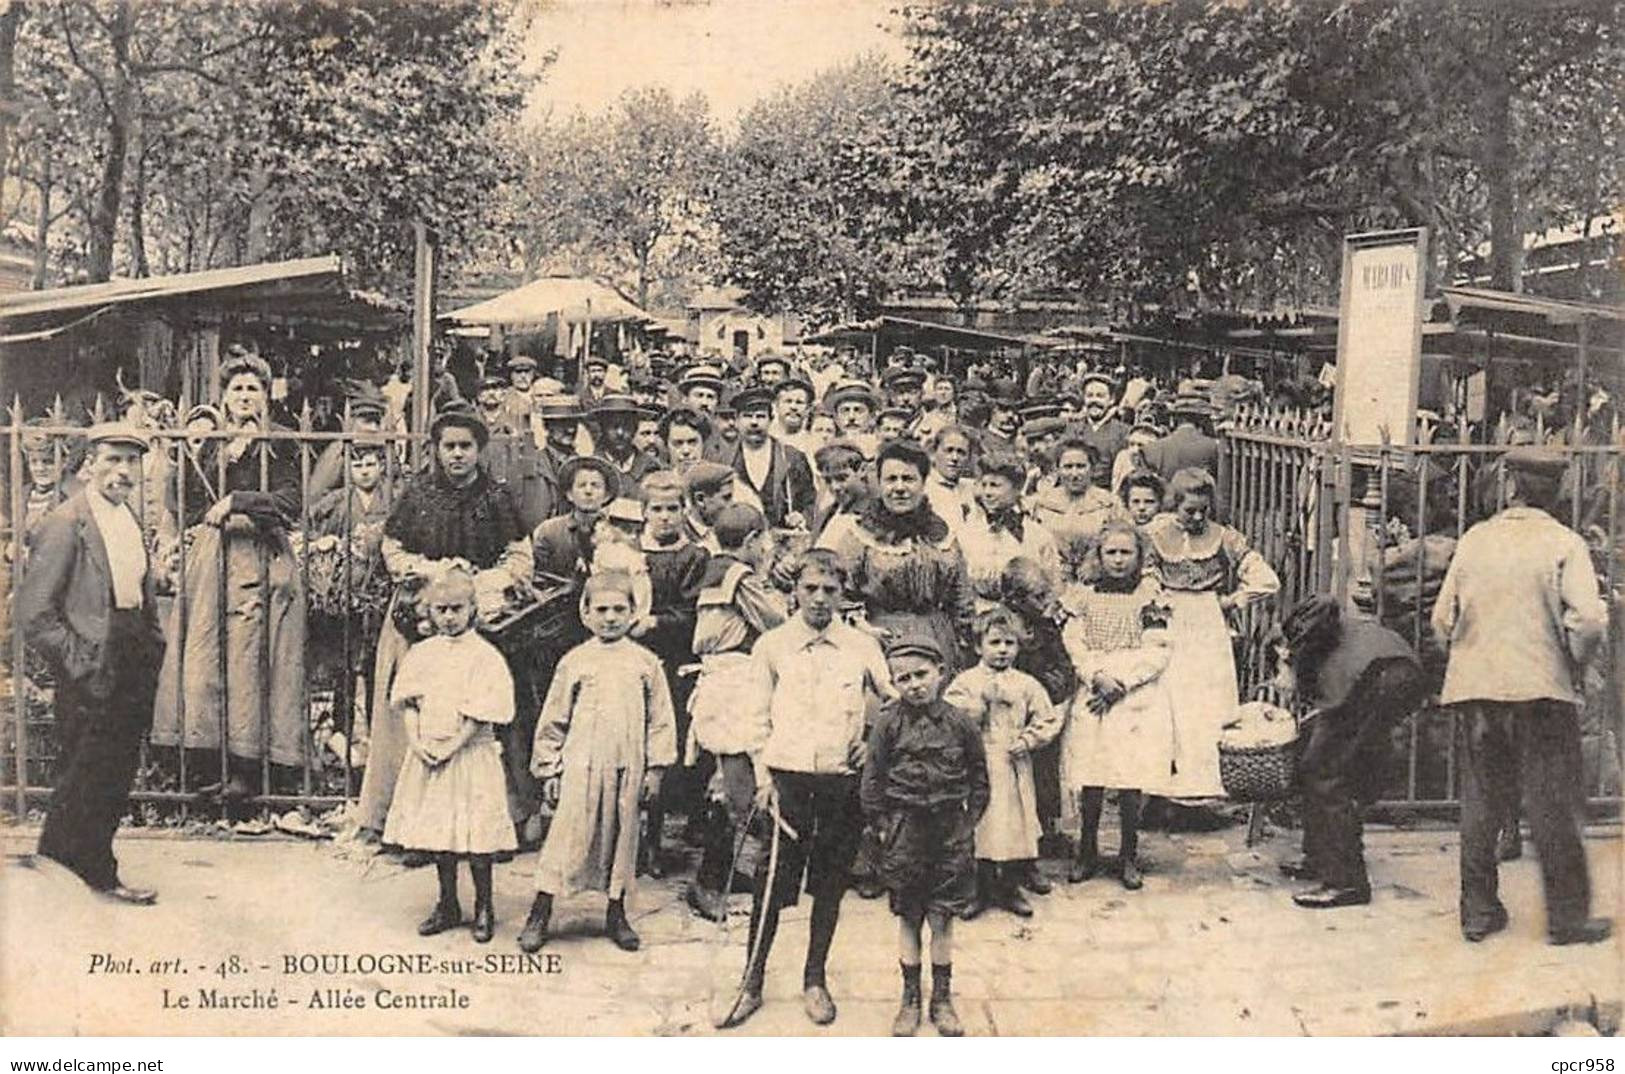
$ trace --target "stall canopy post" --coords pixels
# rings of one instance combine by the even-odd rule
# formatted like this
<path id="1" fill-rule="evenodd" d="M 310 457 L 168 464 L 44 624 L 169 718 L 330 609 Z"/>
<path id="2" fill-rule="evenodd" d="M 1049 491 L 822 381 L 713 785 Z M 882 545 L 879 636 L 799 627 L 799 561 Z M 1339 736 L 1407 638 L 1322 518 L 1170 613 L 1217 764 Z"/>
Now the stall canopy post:
<path id="1" fill-rule="evenodd" d="M 412 433 L 422 433 L 427 430 L 432 376 L 430 365 L 430 350 L 434 295 L 433 291 L 435 236 L 422 220 L 414 222 L 415 256 L 413 303 L 413 394 Z M 418 441 L 414 440 L 414 450 L 418 452 Z M 415 456 L 414 463 L 422 462 Z"/>

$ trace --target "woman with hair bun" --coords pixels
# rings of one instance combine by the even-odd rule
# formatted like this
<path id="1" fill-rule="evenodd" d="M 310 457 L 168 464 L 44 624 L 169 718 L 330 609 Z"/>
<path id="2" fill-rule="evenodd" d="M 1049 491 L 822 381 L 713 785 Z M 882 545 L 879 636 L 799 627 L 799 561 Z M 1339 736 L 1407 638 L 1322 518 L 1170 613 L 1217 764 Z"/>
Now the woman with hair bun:
<path id="1" fill-rule="evenodd" d="M 1216 482 L 1204 469 L 1188 468 L 1176 472 L 1168 484 L 1168 514 L 1157 516 L 1144 527 L 1154 559 L 1147 569 L 1155 572 L 1172 607 L 1171 639 L 1173 655 L 1163 679 L 1173 702 L 1175 734 L 1174 772 L 1166 793 L 1173 798 L 1193 799 L 1223 797 L 1217 747 L 1222 726 L 1233 718 L 1239 702 L 1235 663 L 1230 638 L 1229 617 L 1253 602 L 1273 597 L 1280 585 L 1277 574 L 1239 531 L 1211 520 Z"/>

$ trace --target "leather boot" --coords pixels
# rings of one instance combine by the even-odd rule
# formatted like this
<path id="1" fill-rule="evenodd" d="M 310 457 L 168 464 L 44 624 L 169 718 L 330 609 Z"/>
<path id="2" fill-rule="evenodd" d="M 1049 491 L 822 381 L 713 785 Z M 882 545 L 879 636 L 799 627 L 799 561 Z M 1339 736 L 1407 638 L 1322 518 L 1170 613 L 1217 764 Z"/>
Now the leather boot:
<path id="1" fill-rule="evenodd" d="M 953 1006 L 951 998 L 951 964 L 932 964 L 932 992 L 928 1016 L 942 1037 L 961 1037 L 964 1033 L 963 1026 Z"/>
<path id="2" fill-rule="evenodd" d="M 435 858 L 439 884 L 439 898 L 433 911 L 418 927 L 419 936 L 433 936 L 462 924 L 462 917 L 457 895 L 456 861 L 448 855 L 440 855 Z"/>
<path id="3" fill-rule="evenodd" d="M 995 867 L 993 863 L 977 859 L 976 867 L 975 891 L 970 906 L 960 915 L 963 920 L 972 920 L 982 915 L 994 903 L 992 890 L 995 880 Z"/>
<path id="4" fill-rule="evenodd" d="M 639 949 L 641 941 L 637 933 L 631 928 L 625 913 L 624 898 L 610 900 L 606 911 L 605 928 L 606 934 L 616 946 L 625 951 L 635 951 Z"/>
<path id="5" fill-rule="evenodd" d="M 1048 878 L 1044 876 L 1040 869 L 1037 861 L 1027 861 L 1022 867 L 1020 882 L 1028 891 L 1041 896 L 1051 894 L 1053 890 L 1053 886 Z"/>
<path id="6" fill-rule="evenodd" d="M 475 903 L 472 930 L 473 939 L 478 943 L 487 943 L 492 939 L 494 932 L 494 914 L 492 882 L 492 863 L 490 857 L 476 857 L 469 862 L 475 890 Z"/>
<path id="7" fill-rule="evenodd" d="M 524 927 L 518 938 L 518 946 L 527 953 L 535 953 L 545 944 L 552 906 L 552 894 L 540 891 L 535 897 Z"/>
<path id="8" fill-rule="evenodd" d="M 900 963 L 903 979 L 903 989 L 900 1007 L 892 1025 L 892 1035 L 902 1037 L 914 1036 L 920 1026 L 922 1001 L 921 990 L 921 966 Z M 936 1010 L 933 1005 L 933 1017 Z"/>
<path id="9" fill-rule="evenodd" d="M 993 892 L 996 905 L 1018 917 L 1027 918 L 1032 916 L 1033 908 L 1022 894 L 1015 873 L 1015 866 L 1006 864 L 995 867 Z"/>

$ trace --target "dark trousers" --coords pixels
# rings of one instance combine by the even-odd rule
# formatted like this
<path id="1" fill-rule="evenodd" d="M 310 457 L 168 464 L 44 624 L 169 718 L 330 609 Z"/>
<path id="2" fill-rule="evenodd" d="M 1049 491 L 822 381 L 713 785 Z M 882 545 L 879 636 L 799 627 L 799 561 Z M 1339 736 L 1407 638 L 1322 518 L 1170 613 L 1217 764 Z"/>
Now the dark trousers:
<path id="1" fill-rule="evenodd" d="M 1363 855 L 1361 805 L 1375 798 L 1375 780 L 1388 754 L 1388 735 L 1395 722 L 1410 711 L 1396 704 L 1338 708 L 1311 722 L 1308 741 L 1300 760 L 1299 775 L 1304 798 L 1304 853 L 1317 878 L 1329 887 L 1369 890 L 1369 880 Z"/>
<path id="2" fill-rule="evenodd" d="M 1506 914 L 1498 896 L 1497 836 L 1521 777 L 1523 803 L 1541 868 L 1549 932 L 1557 932 L 1583 924 L 1590 914 L 1590 884 L 1581 835 L 1584 806 L 1579 722 L 1575 705 L 1550 699 L 1521 702 L 1474 702 L 1460 705 L 1461 759 L 1460 922 L 1464 925 L 1494 923 Z"/>
<path id="3" fill-rule="evenodd" d="M 118 863 L 111 849 L 115 831 L 127 808 L 143 737 L 151 728 L 159 655 L 141 623 L 139 611 L 114 611 L 106 651 L 112 663 L 111 690 L 106 698 L 97 698 L 71 683 L 58 684 L 54 707 L 61 752 L 49 809 L 40 840 L 39 853 L 68 867 L 93 888 L 106 889 L 119 884 Z"/>
<path id="4" fill-rule="evenodd" d="M 803 985 L 824 984 L 827 959 L 839 919 L 840 906 L 864 825 L 856 776 L 773 771 L 782 818 L 797 834 L 794 839 L 781 832 L 778 861 L 769 890 L 771 854 L 762 854 L 757 870 L 747 949 L 758 953 L 747 967 L 747 988 L 759 994 L 783 907 L 796 904 L 803 887 L 813 898 L 809 924 L 809 940 L 803 975 Z"/>

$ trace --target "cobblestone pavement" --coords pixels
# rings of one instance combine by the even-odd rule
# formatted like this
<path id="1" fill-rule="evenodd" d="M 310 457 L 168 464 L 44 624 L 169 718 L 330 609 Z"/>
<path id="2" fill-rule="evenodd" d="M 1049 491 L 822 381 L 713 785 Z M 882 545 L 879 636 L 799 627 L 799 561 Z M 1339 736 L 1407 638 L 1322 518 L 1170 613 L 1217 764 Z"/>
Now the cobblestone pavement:
<path id="1" fill-rule="evenodd" d="M 684 880 L 644 881 L 631 905 L 644 950 L 628 955 L 596 935 L 604 902 L 589 895 L 564 903 L 556 919 L 561 932 L 534 962 L 518 958 L 514 941 L 531 896 L 532 857 L 497 866 L 498 937 L 480 947 L 463 930 L 420 940 L 414 928 L 434 899 L 434 870 L 408 871 L 356 844 L 123 837 L 117 846 L 127 881 L 160 889 L 157 907 L 125 907 L 94 897 L 55 864 L 24 861 L 35 833 L 0 828 L 8 855 L 0 876 L 1 1031 L 6 1033 L 323 1034 L 710 1034 L 711 1008 L 727 1000 L 742 964 L 747 896 L 736 896 L 726 939 L 718 926 L 692 917 L 683 903 Z M 1547 947 L 1534 855 L 1503 867 L 1503 896 L 1512 913 L 1511 929 L 1476 946 L 1463 942 L 1456 927 L 1456 837 L 1449 831 L 1374 831 L 1367 839 L 1376 896 L 1370 906 L 1315 913 L 1294 908 L 1275 864 L 1294 849 L 1293 833 L 1280 833 L 1253 850 L 1236 828 L 1217 834 L 1144 836 L 1145 888 L 1132 894 L 1108 877 L 1056 887 L 1027 922 L 996 911 L 958 928 L 954 983 L 958 1006 L 971 1034 L 1248 1035 L 1538 1032 L 1565 1007 L 1618 1026 L 1622 959 L 1618 945 Z M 831 962 L 830 984 L 841 1014 L 827 1030 L 812 1026 L 800 1011 L 799 986 L 807 904 L 786 913 L 761 1010 L 741 1032 L 760 1035 L 887 1033 L 899 990 L 894 922 L 883 903 L 847 896 Z M 1587 839 L 1599 913 L 1618 913 L 1621 855 L 1617 831 Z M 402 972 L 397 958 L 469 960 L 463 972 Z M 293 958 L 342 955 L 309 972 Z M 461 1007 L 391 1006 L 420 998 Z"/>

